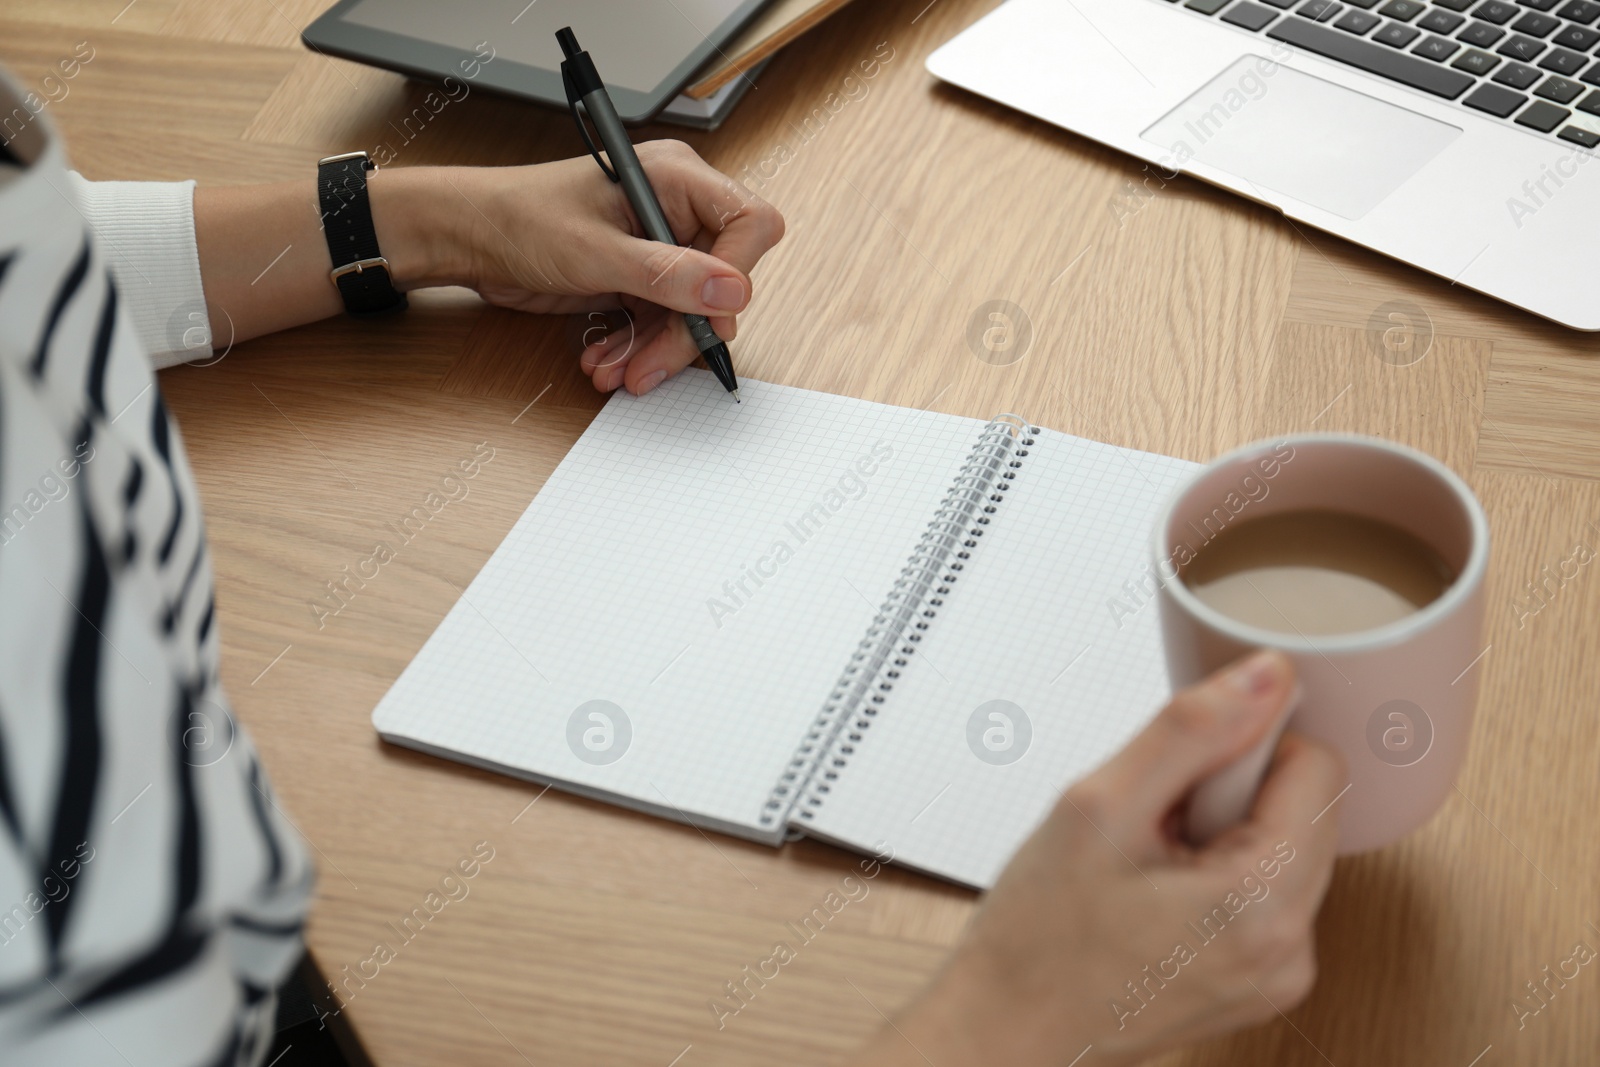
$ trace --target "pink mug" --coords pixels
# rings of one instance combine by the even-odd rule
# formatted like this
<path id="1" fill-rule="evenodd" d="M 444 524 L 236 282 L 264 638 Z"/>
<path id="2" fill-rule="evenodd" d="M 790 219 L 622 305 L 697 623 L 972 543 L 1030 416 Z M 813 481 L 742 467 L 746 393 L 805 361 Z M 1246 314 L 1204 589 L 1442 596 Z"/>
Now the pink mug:
<path id="1" fill-rule="evenodd" d="M 1349 784 L 1337 799 L 1342 854 L 1385 846 L 1426 822 L 1444 802 L 1465 756 L 1481 672 L 1483 589 L 1489 550 L 1489 525 L 1480 504 L 1462 479 L 1431 456 L 1386 440 L 1350 434 L 1299 434 L 1246 445 L 1211 462 L 1176 492 L 1159 517 L 1152 544 L 1168 673 L 1174 689 L 1189 685 L 1258 646 L 1285 651 L 1296 667 L 1301 691 L 1281 722 L 1256 748 L 1200 786 L 1189 804 L 1188 832 L 1201 842 L 1244 817 L 1284 726 L 1337 748 L 1346 760 Z M 1412 533 L 1434 548 L 1457 576 L 1441 597 L 1412 614 L 1381 627 L 1354 633 L 1310 637 L 1260 629 L 1227 617 L 1194 596 L 1177 573 L 1201 546 L 1230 525 L 1278 513 L 1306 509 L 1333 510 L 1385 521 Z"/>

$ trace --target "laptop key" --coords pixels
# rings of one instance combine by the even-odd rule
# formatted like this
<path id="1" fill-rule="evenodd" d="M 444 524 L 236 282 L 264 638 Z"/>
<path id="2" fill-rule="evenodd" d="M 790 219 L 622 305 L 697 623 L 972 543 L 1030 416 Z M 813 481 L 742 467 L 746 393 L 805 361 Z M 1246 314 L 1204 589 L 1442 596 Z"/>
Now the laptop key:
<path id="1" fill-rule="evenodd" d="M 1378 17 L 1367 12 L 1358 10 L 1349 10 L 1333 24 L 1338 28 L 1360 36 L 1366 33 L 1382 21 Z"/>
<path id="2" fill-rule="evenodd" d="M 1256 33 L 1277 18 L 1279 13 L 1273 9 L 1247 0 L 1239 0 L 1220 17 L 1222 21 L 1245 28 Z"/>
<path id="3" fill-rule="evenodd" d="M 1540 38 L 1546 37 L 1562 25 L 1561 20 L 1536 12 L 1528 12 L 1511 25 L 1512 30 L 1521 33 Z"/>
<path id="4" fill-rule="evenodd" d="M 1597 62 L 1592 65 L 1580 75 L 1580 80 L 1589 84 L 1600 85 L 1600 62 Z"/>
<path id="5" fill-rule="evenodd" d="M 1569 104 L 1585 91 L 1580 84 L 1552 74 L 1534 90 L 1534 95 L 1562 104 Z"/>
<path id="6" fill-rule="evenodd" d="M 1600 43 L 1600 31 L 1568 25 L 1551 39 L 1553 44 L 1580 52 L 1588 52 L 1596 43 Z"/>
<path id="7" fill-rule="evenodd" d="M 1522 94 L 1491 84 L 1482 84 L 1462 101 L 1465 105 L 1494 115 L 1501 118 L 1507 118 L 1520 107 L 1528 98 Z"/>
<path id="8" fill-rule="evenodd" d="M 1519 13 L 1516 5 L 1498 0 L 1488 0 L 1471 12 L 1475 18 L 1498 25 L 1503 25 Z"/>
<path id="9" fill-rule="evenodd" d="M 1571 114 L 1569 110 L 1541 100 L 1534 102 L 1518 115 L 1515 120 L 1518 124 L 1546 133 L 1550 132 L 1567 119 Z"/>
<path id="10" fill-rule="evenodd" d="M 1539 62 L 1539 66 L 1543 69 L 1549 70 L 1564 75 L 1572 75 L 1583 69 L 1587 61 L 1582 55 L 1563 49 L 1557 48 Z"/>
<path id="11" fill-rule="evenodd" d="M 1558 0 L 1517 0 L 1521 6 L 1543 12 L 1548 11 L 1553 7 Z"/>
<path id="12" fill-rule="evenodd" d="M 1541 74 L 1534 68 L 1522 64 L 1514 63 L 1509 63 L 1494 76 L 1493 80 L 1498 83 L 1507 85 L 1514 89 L 1523 90 L 1528 88 L 1540 80 Z"/>
<path id="13" fill-rule="evenodd" d="M 1579 109 L 1591 114 L 1600 115 L 1600 90 L 1591 91 L 1576 105 Z"/>
<path id="14" fill-rule="evenodd" d="M 1414 18 L 1425 10 L 1425 5 L 1414 0 L 1390 0 L 1377 10 L 1381 14 L 1398 21 L 1407 22 Z"/>
<path id="15" fill-rule="evenodd" d="M 1458 39 L 1470 45 L 1482 48 L 1488 48 L 1504 36 L 1505 31 L 1486 23 L 1478 22 L 1473 22 L 1464 30 L 1457 34 Z"/>
<path id="16" fill-rule="evenodd" d="M 1439 7 L 1446 8 L 1452 11 L 1459 12 L 1464 11 L 1471 6 L 1476 0 L 1434 0 L 1434 6 Z"/>
<path id="17" fill-rule="evenodd" d="M 1594 133 L 1576 126 L 1567 126 L 1558 134 L 1560 138 L 1589 149 L 1593 149 L 1600 145 L 1600 136 Z"/>
<path id="18" fill-rule="evenodd" d="M 1303 19 L 1281 19 L 1265 32 L 1268 37 L 1428 93 L 1448 99 L 1458 98 L 1475 80 L 1469 75 L 1374 44 L 1367 40 Z"/>
<path id="19" fill-rule="evenodd" d="M 1435 36 L 1430 36 L 1410 51 L 1413 53 L 1438 62 L 1443 62 L 1461 48 L 1459 44 L 1446 38 Z"/>
<path id="20" fill-rule="evenodd" d="M 1450 66 L 1477 75 L 1486 74 L 1502 61 L 1499 58 L 1477 50 L 1469 50 L 1454 61 Z"/>
<path id="21" fill-rule="evenodd" d="M 1420 31 L 1412 27 L 1399 23 L 1390 22 L 1374 34 L 1372 39 L 1397 48 L 1403 48 L 1420 35 Z"/>
<path id="22" fill-rule="evenodd" d="M 1306 2 L 1296 9 L 1296 14 L 1321 22 L 1327 21 L 1342 10 L 1342 5 L 1332 0 L 1306 0 Z"/>
<path id="23" fill-rule="evenodd" d="M 1584 25 L 1594 22 L 1600 15 L 1600 4 L 1591 0 L 1571 0 L 1556 13 L 1566 19 Z"/>
<path id="24" fill-rule="evenodd" d="M 1184 5 L 1185 7 L 1206 15 L 1212 15 L 1228 4 L 1229 0 L 1189 0 Z"/>
<path id="25" fill-rule="evenodd" d="M 1427 31 L 1442 34 L 1451 33 L 1465 21 L 1463 17 L 1449 12 L 1435 9 L 1430 11 L 1415 24 L 1420 28 Z"/>
<path id="26" fill-rule="evenodd" d="M 1526 61 L 1531 61 L 1545 51 L 1547 46 L 1543 42 L 1520 35 L 1513 35 L 1495 50 L 1500 54 L 1515 59 Z"/>

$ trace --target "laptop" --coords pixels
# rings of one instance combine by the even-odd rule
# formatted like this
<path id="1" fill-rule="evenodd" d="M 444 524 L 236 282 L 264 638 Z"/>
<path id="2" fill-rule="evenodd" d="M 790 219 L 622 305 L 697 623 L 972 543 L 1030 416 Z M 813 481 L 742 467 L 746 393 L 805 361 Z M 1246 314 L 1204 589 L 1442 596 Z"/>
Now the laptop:
<path id="1" fill-rule="evenodd" d="M 1276 209 L 1292 220 L 1321 229 L 1574 329 L 1600 328 L 1600 0 L 1008 0 L 930 56 L 926 68 L 943 80 L 1144 160 L 1145 186 L 1153 191 L 1182 172 Z"/>

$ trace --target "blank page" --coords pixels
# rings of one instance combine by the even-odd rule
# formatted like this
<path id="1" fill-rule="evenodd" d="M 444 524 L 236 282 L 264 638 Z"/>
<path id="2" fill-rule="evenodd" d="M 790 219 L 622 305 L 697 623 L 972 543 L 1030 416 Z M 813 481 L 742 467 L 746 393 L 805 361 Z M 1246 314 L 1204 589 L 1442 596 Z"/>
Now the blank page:
<path id="1" fill-rule="evenodd" d="M 902 676 L 805 830 L 861 848 L 893 852 L 896 861 L 976 887 L 989 888 L 1011 855 L 1072 782 L 1118 750 L 1146 723 L 1168 694 L 1153 587 L 1145 572 L 1157 511 L 1196 463 L 1116 447 L 1046 430 L 1038 436 L 994 518 Z M 1032 728 L 1029 738 L 1014 710 L 1019 707 Z"/>
<path id="2" fill-rule="evenodd" d="M 616 396 L 606 405 L 372 715 L 387 740 L 775 844 L 785 828 L 759 823 L 764 804 L 983 425 L 975 420 L 745 380 L 737 405 L 707 371 L 689 370 L 644 397 Z"/>

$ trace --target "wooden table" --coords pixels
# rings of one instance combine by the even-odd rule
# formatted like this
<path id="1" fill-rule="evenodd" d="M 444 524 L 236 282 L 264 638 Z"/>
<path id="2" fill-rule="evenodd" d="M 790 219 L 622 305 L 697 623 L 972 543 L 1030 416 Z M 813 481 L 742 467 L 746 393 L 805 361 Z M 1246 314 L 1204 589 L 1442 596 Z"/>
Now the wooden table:
<path id="1" fill-rule="evenodd" d="M 1425 830 L 1383 852 L 1341 862 L 1320 922 L 1321 980 L 1310 1000 L 1286 1019 L 1167 1059 L 1170 1064 L 1565 1064 L 1593 1062 L 1600 1044 L 1600 968 L 1588 965 L 1520 1028 L 1515 1005 L 1580 942 L 1599 949 L 1600 679 L 1600 575 L 1588 565 L 1531 614 L 1515 607 L 1542 568 L 1600 541 L 1600 340 L 1555 327 L 1187 180 L 1159 185 L 1133 160 L 935 83 L 922 59 L 988 7 L 987 0 L 858 2 L 781 55 L 720 132 L 682 136 L 730 174 L 791 150 L 761 191 L 787 215 L 788 237 L 760 268 L 735 351 L 742 375 L 977 417 L 1012 409 L 1064 431 L 1198 460 L 1260 435 L 1311 428 L 1379 433 L 1431 451 L 1464 475 L 1484 500 L 1494 528 L 1483 693 L 1472 752 L 1449 804 Z M 720 1031 L 707 1004 L 838 882 L 852 858 L 807 842 L 772 851 L 381 745 L 367 716 L 602 403 L 576 368 L 571 324 L 486 309 L 463 291 L 426 293 L 401 320 L 333 321 L 236 348 L 215 364 L 162 374 L 204 493 L 218 579 L 226 681 L 289 811 L 315 846 L 322 877 L 308 937 L 317 962 L 339 981 L 481 841 L 494 853 L 469 888 L 350 997 L 346 1012 L 378 1064 L 709 1064 L 834 1061 L 913 995 L 961 932 L 974 896 L 916 875 L 891 872 Z M 50 111 L 87 176 L 231 183 L 307 176 L 321 154 L 391 143 L 400 164 L 537 162 L 576 154 L 568 117 L 474 92 L 403 139 L 397 128 L 424 91 L 399 77 L 307 53 L 296 38 L 325 0 L 13 0 L 0 13 L 0 58 L 31 85 L 84 39 L 95 52 Z M 495 451 L 469 489 L 320 629 L 311 604 L 481 441 Z M 966 335 L 989 300 L 1011 301 L 1028 319 L 1032 340 L 1020 359 L 977 359 Z M 881 42 L 893 57 L 805 141 L 803 122 Z"/>

